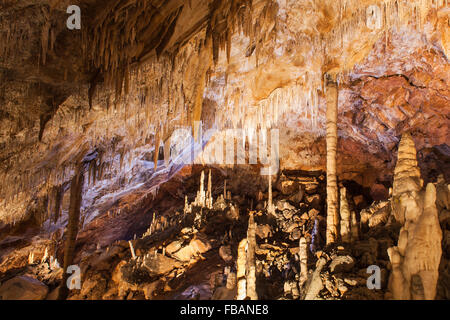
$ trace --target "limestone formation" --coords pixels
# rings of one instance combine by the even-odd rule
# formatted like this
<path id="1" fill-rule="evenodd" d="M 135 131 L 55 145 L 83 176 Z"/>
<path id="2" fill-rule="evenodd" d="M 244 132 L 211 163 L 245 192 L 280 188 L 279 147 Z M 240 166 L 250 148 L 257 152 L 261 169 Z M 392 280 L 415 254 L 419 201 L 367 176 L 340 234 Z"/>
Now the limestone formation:
<path id="1" fill-rule="evenodd" d="M 399 148 L 398 162 L 395 171 L 392 205 L 395 217 L 402 225 L 397 246 L 389 248 L 388 252 L 392 267 L 392 272 L 389 282 L 389 294 L 386 296 L 395 299 L 422 299 L 433 300 L 436 295 L 436 288 L 442 251 L 441 247 L 442 235 L 436 204 L 436 188 L 433 183 L 428 184 L 425 191 L 421 191 L 422 182 L 417 164 L 415 147 L 410 134 L 405 134 L 402 138 Z"/>
<path id="2" fill-rule="evenodd" d="M 352 215 L 349 208 L 347 197 L 347 193 L 345 187 L 340 188 L 340 229 L 341 241 L 344 242 L 350 242 L 352 237 L 351 230 L 351 225 Z"/>
<path id="3" fill-rule="evenodd" d="M 33 264 L 34 262 L 34 252 L 30 252 L 28 260 L 28 264 Z"/>
<path id="4" fill-rule="evenodd" d="M 326 243 L 329 244 L 336 242 L 338 238 L 339 219 L 338 202 L 337 170 L 336 166 L 337 156 L 337 150 L 338 134 L 337 130 L 338 108 L 338 88 L 337 83 L 330 81 L 327 82 L 326 91 L 326 132 L 327 164 L 327 220 Z"/>
<path id="5" fill-rule="evenodd" d="M 420 214 L 421 209 L 420 204 L 417 199 L 419 198 L 419 192 L 422 188 L 423 184 L 417 162 L 416 150 L 413 139 L 409 133 L 403 135 L 398 148 L 398 158 L 394 173 L 392 207 L 394 216 L 397 221 L 402 224 L 409 220 L 416 220 Z"/>
<path id="6" fill-rule="evenodd" d="M 323 284 L 320 276 L 321 272 L 325 265 L 326 265 L 327 261 L 324 257 L 320 257 L 316 264 L 316 269 L 315 269 L 307 286 L 304 300 L 316 300 L 318 297 L 319 292 L 323 289 L 324 285 Z"/>
<path id="7" fill-rule="evenodd" d="M 212 209 L 213 205 L 212 187 L 212 181 L 211 170 L 209 170 L 208 181 L 207 191 L 206 196 L 206 206 L 208 209 Z"/>
<path id="8" fill-rule="evenodd" d="M 247 296 L 246 270 L 247 257 L 246 252 L 248 243 L 246 238 L 239 243 L 238 250 L 238 255 L 236 265 L 237 263 L 237 272 L 236 276 L 237 280 L 237 295 L 236 300 L 244 300 Z"/>
<path id="9" fill-rule="evenodd" d="M 82 198 L 84 179 L 84 167 L 80 164 L 77 170 L 76 174 L 72 180 L 71 186 L 70 197 L 69 216 L 69 220 L 67 228 L 67 237 L 65 245 L 64 256 L 64 262 L 62 284 L 62 290 L 60 290 L 60 294 L 59 299 L 65 299 L 68 293 L 65 284 L 68 278 L 67 270 L 70 265 L 72 265 L 75 253 L 75 247 L 79 224 L 80 210 Z"/>
<path id="10" fill-rule="evenodd" d="M 256 292 L 256 273 L 255 260 L 256 238 L 256 230 L 257 226 L 254 220 L 254 212 L 249 212 L 249 218 L 247 236 L 248 243 L 247 248 L 247 253 L 246 276 L 246 288 L 247 296 L 252 300 L 257 300 L 258 296 Z"/>
<path id="11" fill-rule="evenodd" d="M 274 209 L 272 191 L 272 177 L 269 173 L 268 178 L 268 197 L 267 210 L 269 214 L 274 214 Z M 270 172 L 270 169 L 269 170 Z"/>
<path id="12" fill-rule="evenodd" d="M 450 299 L 450 163 L 449 159 L 450 39 L 448 0 L 343 0 L 333 1 L 281 0 L 78 0 L 71 8 L 81 8 L 82 29 L 73 31 L 67 23 L 69 0 L 0 0 L 0 281 L 2 298 L 43 298 L 47 288 L 52 288 L 49 299 L 93 300 L 100 299 L 381 299 Z M 74 265 L 81 267 L 82 290 L 67 290 L 66 282 Z M 369 289 L 368 270 L 379 271 L 381 289 Z"/>
<path id="13" fill-rule="evenodd" d="M 224 199 L 230 200 L 227 198 L 228 193 L 227 195 L 227 179 L 225 179 L 224 182 L 223 195 Z"/>
<path id="14" fill-rule="evenodd" d="M 131 241 L 127 242 L 129 243 L 130 251 L 131 251 L 132 259 L 136 259 L 136 256 L 133 245 Z"/>
<path id="15" fill-rule="evenodd" d="M 195 200 L 194 203 L 194 205 L 199 207 L 204 208 L 206 204 L 206 193 L 204 189 L 204 179 L 205 181 L 204 171 L 201 172 L 200 183 L 200 187 Z"/>
<path id="16" fill-rule="evenodd" d="M 308 278 L 308 260 L 307 243 L 306 238 L 302 237 L 299 242 L 299 252 L 300 268 L 300 272 L 299 285 L 301 291 L 303 287 Z"/>

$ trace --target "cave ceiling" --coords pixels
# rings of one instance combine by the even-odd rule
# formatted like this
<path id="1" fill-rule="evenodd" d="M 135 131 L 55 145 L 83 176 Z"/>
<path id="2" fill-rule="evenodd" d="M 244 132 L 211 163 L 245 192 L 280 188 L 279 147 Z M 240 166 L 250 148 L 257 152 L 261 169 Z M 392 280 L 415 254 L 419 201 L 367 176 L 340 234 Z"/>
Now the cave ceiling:
<path id="1" fill-rule="evenodd" d="M 325 117 L 324 78 L 326 74 L 339 82 L 339 144 L 338 170 L 341 179 L 355 179 L 363 184 L 391 179 L 397 145 L 403 132 L 412 132 L 427 175 L 436 170 L 448 175 L 449 142 L 449 9 L 445 1 L 418 1 L 344 0 L 340 1 L 244 0 L 160 0 L 130 1 L 80 0 L 82 30 L 70 30 L 66 27 L 68 0 L 3 0 L 0 4 L 0 219 L 4 224 L 20 220 L 39 208 L 40 202 L 55 186 L 66 186 L 74 173 L 76 163 L 84 159 L 90 162 L 89 170 L 99 179 L 88 187 L 83 205 L 93 217 L 123 194 L 146 188 L 143 194 L 154 193 L 160 182 L 166 180 L 180 168 L 170 162 L 155 172 L 155 150 L 167 145 L 176 127 L 187 126 L 196 131 L 198 120 L 207 128 L 280 128 L 280 169 L 325 170 Z M 368 25 L 369 8 L 378 7 L 382 18 L 379 25 Z"/>

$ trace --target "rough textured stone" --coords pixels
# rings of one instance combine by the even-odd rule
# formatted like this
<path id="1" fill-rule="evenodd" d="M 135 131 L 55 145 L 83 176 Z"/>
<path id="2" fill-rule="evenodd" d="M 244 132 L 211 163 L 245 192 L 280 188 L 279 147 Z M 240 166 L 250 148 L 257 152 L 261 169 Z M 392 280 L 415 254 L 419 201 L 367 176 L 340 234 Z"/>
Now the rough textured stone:
<path id="1" fill-rule="evenodd" d="M 355 263 L 354 259 L 350 256 L 337 256 L 331 262 L 329 267 L 331 272 L 338 273 L 343 272 L 347 272 L 351 270 L 354 267 Z"/>
<path id="2" fill-rule="evenodd" d="M 19 276 L 7 281 L 1 285 L 0 290 L 0 300 L 43 300 L 47 295 L 49 290 L 47 286 L 41 282 L 36 279 L 26 276 Z"/>
<path id="3" fill-rule="evenodd" d="M 172 255 L 172 256 L 181 261 L 186 262 L 190 261 L 193 258 L 197 256 L 210 250 L 212 246 L 206 238 L 206 237 L 198 234 L 195 238 L 191 240 L 187 246 L 183 247 Z"/>
<path id="4" fill-rule="evenodd" d="M 222 259 L 226 262 L 231 262 L 233 259 L 233 257 L 231 253 L 231 249 L 230 246 L 221 246 L 219 249 L 219 254 Z"/>

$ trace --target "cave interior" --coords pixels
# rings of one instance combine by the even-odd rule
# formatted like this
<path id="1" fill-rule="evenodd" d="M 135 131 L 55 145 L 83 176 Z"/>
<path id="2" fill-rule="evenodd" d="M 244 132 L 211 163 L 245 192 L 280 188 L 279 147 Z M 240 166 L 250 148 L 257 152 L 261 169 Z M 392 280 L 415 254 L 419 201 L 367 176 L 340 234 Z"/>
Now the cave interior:
<path id="1" fill-rule="evenodd" d="M 445 0 L 80 0 L 0 0 L 0 300 L 450 300 L 450 64 L 450 7 Z"/>

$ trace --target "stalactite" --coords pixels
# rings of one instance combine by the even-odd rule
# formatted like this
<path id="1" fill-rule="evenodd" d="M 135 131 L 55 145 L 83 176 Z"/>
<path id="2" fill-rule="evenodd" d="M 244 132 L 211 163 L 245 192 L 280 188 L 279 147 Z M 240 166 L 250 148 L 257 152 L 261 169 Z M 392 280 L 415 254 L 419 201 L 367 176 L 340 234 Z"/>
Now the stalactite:
<path id="1" fill-rule="evenodd" d="M 248 297 L 252 300 L 257 300 L 258 298 L 256 290 L 256 270 L 255 261 L 256 239 L 256 224 L 254 220 L 254 212 L 249 212 L 249 218 L 247 235 L 248 243 L 247 249 L 246 280 L 246 292 Z"/>
<path id="2" fill-rule="evenodd" d="M 339 216 L 338 207 L 338 191 L 336 171 L 338 133 L 337 128 L 338 100 L 338 87 L 337 83 L 329 80 L 326 86 L 326 104 L 327 108 L 326 112 L 327 124 L 326 128 L 327 130 L 326 138 L 327 156 L 327 218 L 326 241 L 327 245 L 337 241 L 338 235 Z"/>

